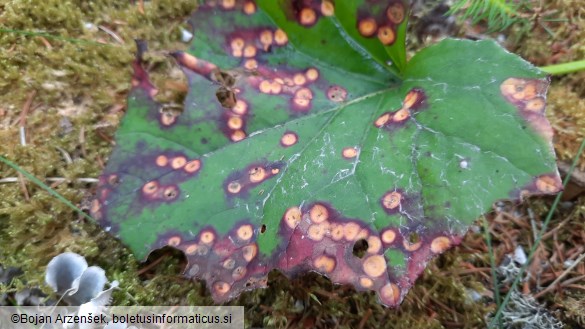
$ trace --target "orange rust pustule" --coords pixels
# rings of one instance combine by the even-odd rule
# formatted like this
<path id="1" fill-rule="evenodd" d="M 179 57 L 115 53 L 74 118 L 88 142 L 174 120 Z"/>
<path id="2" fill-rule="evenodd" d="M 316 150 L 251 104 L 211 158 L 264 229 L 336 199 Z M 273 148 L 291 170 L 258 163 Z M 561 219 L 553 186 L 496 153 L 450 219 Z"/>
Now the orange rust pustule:
<path id="1" fill-rule="evenodd" d="M 377 31 L 377 34 L 378 38 L 383 45 L 388 46 L 393 44 L 396 40 L 396 33 L 392 26 L 385 25 L 384 26 L 380 26 Z"/>
<path id="2" fill-rule="evenodd" d="M 423 89 L 418 87 L 416 88 L 412 88 L 406 95 L 404 100 L 402 104 L 402 108 L 407 110 L 414 111 L 422 109 L 427 106 L 427 97 Z"/>
<path id="3" fill-rule="evenodd" d="M 385 212 L 389 214 L 394 214 L 399 212 L 403 198 L 404 198 L 403 193 L 397 190 L 395 191 L 391 191 L 384 194 L 380 200 L 380 203 Z"/>
<path id="4" fill-rule="evenodd" d="M 280 145 L 284 147 L 289 147 L 295 145 L 298 141 L 298 135 L 294 132 L 290 131 L 286 131 L 283 135 L 280 140 Z"/>
<path id="5" fill-rule="evenodd" d="M 242 197 L 247 197 L 249 189 L 253 188 L 265 181 L 279 174 L 286 163 L 282 161 L 277 161 L 275 162 L 257 163 L 249 165 L 243 170 L 235 172 L 229 175 L 223 184 L 226 193 L 226 197 L 231 198 L 235 196 Z"/>
<path id="6" fill-rule="evenodd" d="M 360 34 L 365 37 L 371 37 L 375 35 L 378 28 L 377 21 L 373 18 L 369 17 L 358 21 L 357 26 L 357 28 Z"/>

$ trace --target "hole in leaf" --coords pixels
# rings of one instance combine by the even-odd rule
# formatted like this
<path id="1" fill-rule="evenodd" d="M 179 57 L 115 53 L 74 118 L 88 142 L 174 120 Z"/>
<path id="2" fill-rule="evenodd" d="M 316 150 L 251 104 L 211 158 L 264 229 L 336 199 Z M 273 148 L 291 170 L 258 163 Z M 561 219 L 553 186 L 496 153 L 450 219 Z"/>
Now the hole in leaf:
<path id="1" fill-rule="evenodd" d="M 418 233 L 416 232 L 412 232 L 408 235 L 408 239 L 407 237 L 409 243 L 412 244 L 418 243 L 420 241 L 420 237 Z"/>
<path id="2" fill-rule="evenodd" d="M 361 240 L 356 241 L 353 247 L 353 251 L 352 252 L 354 256 L 359 258 L 363 258 L 366 252 L 369 247 L 368 242 L 364 239 L 359 239 Z"/>
<path id="3" fill-rule="evenodd" d="M 266 225 L 263 224 L 261 227 L 260 233 L 262 234 L 265 233 L 266 229 Z"/>
<path id="4" fill-rule="evenodd" d="M 182 251 L 170 246 L 166 246 L 150 253 L 147 260 L 144 264 L 138 271 L 138 275 L 144 275 L 150 278 L 150 277 L 158 275 L 173 275 L 171 276 L 179 275 L 184 272 L 187 264 L 187 260 L 185 255 Z"/>

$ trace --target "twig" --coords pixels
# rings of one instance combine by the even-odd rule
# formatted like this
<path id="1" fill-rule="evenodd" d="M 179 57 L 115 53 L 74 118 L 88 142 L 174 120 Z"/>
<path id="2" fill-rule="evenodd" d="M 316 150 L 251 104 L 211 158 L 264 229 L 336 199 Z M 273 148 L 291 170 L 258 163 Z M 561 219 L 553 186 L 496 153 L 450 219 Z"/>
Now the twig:
<path id="1" fill-rule="evenodd" d="M 125 43 L 124 40 L 120 37 L 113 31 L 106 27 L 102 25 L 98 25 L 98 28 L 110 35 L 113 39 L 117 41 L 118 43 L 123 44 Z"/>
<path id="2" fill-rule="evenodd" d="M 74 180 L 77 182 L 84 183 L 97 183 L 99 180 L 95 178 L 78 178 Z M 18 182 L 19 178 L 17 177 L 8 177 L 0 179 L 0 184 L 3 183 L 13 183 Z M 49 182 L 56 182 L 69 181 L 69 179 L 61 177 L 48 177 L 44 179 Z"/>

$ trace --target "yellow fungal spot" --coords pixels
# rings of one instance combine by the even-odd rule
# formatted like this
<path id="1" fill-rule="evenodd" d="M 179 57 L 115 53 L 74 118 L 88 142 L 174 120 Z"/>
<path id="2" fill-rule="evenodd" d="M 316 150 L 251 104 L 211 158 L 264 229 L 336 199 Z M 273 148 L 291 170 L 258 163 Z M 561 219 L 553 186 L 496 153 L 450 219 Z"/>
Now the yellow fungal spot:
<path id="1" fill-rule="evenodd" d="M 282 82 L 279 82 L 275 80 L 274 82 L 270 83 L 270 93 L 275 94 L 279 94 L 282 90 Z"/>
<path id="2" fill-rule="evenodd" d="M 165 112 L 161 113 L 161 123 L 165 126 L 169 126 L 176 122 L 176 116 L 172 113 L 168 112 Z"/>
<path id="3" fill-rule="evenodd" d="M 367 288 L 369 288 L 373 286 L 373 281 L 371 279 L 366 277 L 363 277 L 359 279 L 359 283 L 362 287 Z"/>
<path id="4" fill-rule="evenodd" d="M 185 172 L 190 173 L 194 173 L 200 169 L 201 164 L 200 160 L 196 160 L 198 159 L 194 160 L 193 160 L 187 163 L 184 168 Z"/>
<path id="5" fill-rule="evenodd" d="M 506 79 L 500 86 L 500 89 L 503 95 L 506 96 L 511 96 L 517 92 L 517 90 L 518 86 L 522 86 L 523 85 L 523 81 L 519 79 L 513 78 L 508 78 L 510 79 Z M 524 88 L 520 87 L 520 91 Z"/>
<path id="6" fill-rule="evenodd" d="M 259 85 L 259 89 L 262 93 L 266 93 L 266 94 L 270 93 L 271 89 L 271 85 L 270 81 L 267 80 L 263 80 Z"/>
<path id="7" fill-rule="evenodd" d="M 274 34 L 274 40 L 277 45 L 281 46 L 285 45 L 288 41 L 288 37 L 286 33 L 281 29 L 277 29 Z"/>
<path id="8" fill-rule="evenodd" d="M 436 254 L 438 254 L 442 253 L 448 249 L 451 245 L 451 242 L 449 238 L 442 236 L 441 236 L 434 239 L 431 244 L 431 251 Z"/>
<path id="9" fill-rule="evenodd" d="M 540 192 L 549 193 L 554 193 L 560 191 L 562 186 L 560 181 L 552 177 L 547 175 L 544 175 L 539 177 L 536 181 L 536 187 Z"/>
<path id="10" fill-rule="evenodd" d="M 327 232 L 328 226 L 326 223 L 314 224 L 308 227 L 307 234 L 310 239 L 314 241 L 321 241 L 324 237 Z"/>
<path id="11" fill-rule="evenodd" d="M 300 222 L 302 217 L 302 213 L 298 207 L 290 207 L 292 208 L 288 208 L 284 215 L 284 220 L 288 227 L 292 229 L 295 229 Z"/>
<path id="12" fill-rule="evenodd" d="M 250 169 L 248 173 L 249 174 L 249 178 L 252 183 L 257 183 L 263 181 L 266 177 L 266 172 L 264 168 L 260 167 L 255 167 L 251 169 Z"/>
<path id="13" fill-rule="evenodd" d="M 243 120 L 239 117 L 230 117 L 228 120 L 227 124 L 229 128 L 234 130 L 239 129 L 241 128 L 243 124 Z"/>
<path id="14" fill-rule="evenodd" d="M 528 83 L 525 87 L 523 93 L 523 100 L 530 100 L 536 97 L 537 95 L 537 90 L 536 85 L 533 81 L 532 83 Z"/>
<path id="15" fill-rule="evenodd" d="M 389 26 L 383 26 L 378 29 L 378 31 L 377 35 L 379 40 L 385 45 L 391 45 L 395 40 L 395 33 L 393 29 Z"/>
<path id="16" fill-rule="evenodd" d="M 347 147 L 342 150 L 342 155 L 343 157 L 348 159 L 356 157 L 358 153 L 358 150 L 354 147 Z"/>
<path id="17" fill-rule="evenodd" d="M 224 268 L 230 270 L 234 268 L 235 266 L 235 260 L 231 258 L 229 258 L 225 260 L 222 265 L 223 267 Z"/>
<path id="18" fill-rule="evenodd" d="M 200 237 L 200 242 L 204 244 L 209 244 L 213 243 L 215 239 L 215 235 L 213 232 L 209 231 L 206 231 L 202 233 Z"/>
<path id="19" fill-rule="evenodd" d="M 245 43 L 243 39 L 241 38 L 233 38 L 230 44 L 232 50 L 243 50 Z"/>
<path id="20" fill-rule="evenodd" d="M 181 156 L 177 156 L 171 160 L 171 167 L 176 170 L 177 169 L 179 169 L 185 166 L 187 162 L 187 160 L 185 157 Z"/>
<path id="21" fill-rule="evenodd" d="M 157 191 L 158 187 L 158 183 L 155 181 L 150 181 L 145 184 L 142 189 L 143 193 L 148 194 L 153 194 Z"/>
<path id="22" fill-rule="evenodd" d="M 398 286 L 396 284 L 388 283 L 380 289 L 380 296 L 382 300 L 389 304 L 393 305 L 397 304 L 400 298 L 400 290 Z"/>
<path id="23" fill-rule="evenodd" d="M 393 117 L 393 121 L 397 122 L 401 122 L 409 118 L 410 116 L 410 111 L 407 109 L 403 108 L 394 113 Z"/>
<path id="24" fill-rule="evenodd" d="M 218 281 L 213 284 L 213 288 L 216 294 L 221 295 L 228 293 L 231 288 L 231 286 L 227 283 L 222 281 Z"/>
<path id="25" fill-rule="evenodd" d="M 334 7 L 333 3 L 327 0 L 323 0 L 321 4 L 321 12 L 323 15 L 324 16 L 330 16 L 334 15 Z"/>
<path id="26" fill-rule="evenodd" d="M 266 47 L 265 49 L 266 51 L 267 47 L 271 45 L 273 41 L 273 35 L 272 31 L 268 30 L 265 30 L 260 33 L 260 37 L 259 38 L 261 43 Z"/>
<path id="27" fill-rule="evenodd" d="M 365 259 L 363 263 L 362 267 L 364 271 L 368 276 L 373 277 L 377 277 L 381 275 L 385 272 L 387 267 L 386 262 L 383 256 L 379 255 L 373 255 Z"/>
<path id="28" fill-rule="evenodd" d="M 308 26 L 313 24 L 316 22 L 317 16 L 316 12 L 311 8 L 305 7 L 300 12 L 299 18 L 301 26 L 302 25 Z"/>
<path id="29" fill-rule="evenodd" d="M 172 236 L 174 237 L 170 237 L 167 242 L 167 245 L 174 247 L 178 246 L 181 242 L 181 237 L 177 236 Z"/>
<path id="30" fill-rule="evenodd" d="M 310 209 L 309 214 L 309 216 L 312 222 L 317 224 L 322 222 L 328 219 L 329 216 L 328 211 L 326 207 L 320 204 L 316 204 Z"/>
<path id="31" fill-rule="evenodd" d="M 376 236 L 369 236 L 367 239 L 368 247 L 367 252 L 370 253 L 374 253 L 372 254 L 378 253 L 381 249 L 382 246 L 380 238 Z"/>
<path id="32" fill-rule="evenodd" d="M 328 233 L 330 234 L 332 240 L 333 239 L 334 241 L 338 241 L 344 238 L 344 226 L 339 224 L 332 224 Z"/>
<path id="33" fill-rule="evenodd" d="M 258 67 L 258 62 L 254 59 L 249 59 L 245 61 L 244 66 L 246 69 L 251 71 L 257 69 Z"/>
<path id="34" fill-rule="evenodd" d="M 162 167 L 166 166 L 168 163 L 168 158 L 164 155 L 160 155 L 156 158 L 155 162 L 157 166 Z"/>
<path id="35" fill-rule="evenodd" d="M 235 105 L 232 109 L 232 112 L 239 115 L 244 115 L 247 111 L 247 103 L 242 100 L 237 100 Z"/>
<path id="36" fill-rule="evenodd" d="M 318 79 L 319 75 L 319 73 L 317 69 L 313 68 L 309 68 L 306 72 L 305 74 L 308 80 L 310 81 L 314 81 Z"/>
<path id="37" fill-rule="evenodd" d="M 375 19 L 373 18 L 365 18 L 358 23 L 358 30 L 361 35 L 365 37 L 369 37 L 373 35 L 374 35 L 377 30 L 377 24 Z"/>
<path id="38" fill-rule="evenodd" d="M 527 102 L 524 109 L 527 111 L 534 112 L 541 112 L 544 110 L 545 106 L 545 101 L 542 97 L 538 97 L 533 99 L 532 99 Z"/>
<path id="39" fill-rule="evenodd" d="M 312 91 L 310 89 L 306 88 L 300 88 L 295 94 L 293 100 L 295 104 L 301 107 L 308 107 L 313 97 Z"/>
<path id="40" fill-rule="evenodd" d="M 178 196 L 178 192 L 175 186 L 169 186 L 167 187 L 166 187 L 163 193 L 164 197 L 169 200 L 171 200 Z"/>
<path id="41" fill-rule="evenodd" d="M 236 281 L 240 280 L 246 275 L 247 269 L 243 266 L 237 266 L 232 273 L 232 278 Z"/>
<path id="42" fill-rule="evenodd" d="M 369 235 L 369 231 L 367 229 L 363 228 L 364 229 L 361 229 L 357 235 L 356 234 L 355 240 L 360 240 L 364 239 L 365 240 Z"/>
<path id="43" fill-rule="evenodd" d="M 408 239 L 404 239 L 403 241 L 403 245 L 406 250 L 412 252 L 417 250 L 421 247 L 422 243 L 422 241 L 412 242 L 408 241 Z"/>
<path id="44" fill-rule="evenodd" d="M 391 22 L 395 24 L 399 24 L 404 20 L 405 12 L 404 6 L 400 3 L 395 3 L 391 5 L 387 9 L 386 13 L 388 18 Z"/>
<path id="45" fill-rule="evenodd" d="M 399 192 L 395 191 L 387 193 L 383 196 L 382 203 L 385 209 L 392 210 L 398 207 L 400 204 L 402 196 Z"/>
<path id="46" fill-rule="evenodd" d="M 236 49 L 232 50 L 232 56 L 237 57 L 242 57 L 243 55 L 243 51 L 239 49 Z"/>
<path id="47" fill-rule="evenodd" d="M 233 181 L 229 183 L 227 187 L 228 192 L 232 194 L 236 194 L 239 193 L 242 187 L 240 183 L 236 181 Z"/>
<path id="48" fill-rule="evenodd" d="M 248 45 L 244 48 L 243 55 L 244 57 L 249 58 L 253 57 L 256 55 L 257 51 L 256 47 L 252 45 Z"/>
<path id="49" fill-rule="evenodd" d="M 402 108 L 407 110 L 411 108 L 419 99 L 420 95 L 420 93 L 415 90 L 412 90 L 408 92 L 404 99 Z"/>
<path id="50" fill-rule="evenodd" d="M 293 76 L 293 83 L 296 85 L 304 85 L 306 83 L 306 79 L 304 75 L 300 73 L 298 73 Z"/>
<path id="51" fill-rule="evenodd" d="M 256 11 L 256 7 L 255 3 L 251 1 L 246 1 L 243 7 L 244 14 L 251 15 L 255 13 Z"/>
<path id="52" fill-rule="evenodd" d="M 344 238 L 348 241 L 353 241 L 356 237 L 358 234 L 360 230 L 360 226 L 357 224 L 353 222 L 349 222 L 344 225 Z"/>
<path id="53" fill-rule="evenodd" d="M 394 242 L 395 241 L 396 235 L 395 231 L 391 229 L 386 229 L 388 230 L 383 231 L 381 237 L 382 241 L 387 244 L 390 244 Z"/>
<path id="54" fill-rule="evenodd" d="M 238 238 L 244 241 L 246 241 L 250 239 L 253 235 L 253 229 L 252 225 L 246 224 L 239 227 L 236 233 L 237 233 Z"/>
<path id="55" fill-rule="evenodd" d="M 316 269 L 326 273 L 330 273 L 334 270 L 336 265 L 335 260 L 331 257 L 324 255 L 320 255 L 313 261 L 313 265 Z"/>
<path id="56" fill-rule="evenodd" d="M 272 170 L 271 168 L 271 172 L 274 176 L 275 175 L 279 173 L 279 169 L 277 168 L 273 168 Z"/>
<path id="57" fill-rule="evenodd" d="M 242 248 L 242 254 L 244 259 L 248 262 L 252 261 L 256 256 L 258 251 L 258 248 L 256 244 L 254 243 L 252 243 Z"/>
<path id="58" fill-rule="evenodd" d="M 390 114 L 388 113 L 386 113 L 378 117 L 374 123 L 375 126 L 379 128 L 386 124 L 390 119 Z"/>
<path id="59" fill-rule="evenodd" d="M 292 133 L 288 132 L 290 133 L 286 133 L 282 136 L 280 141 L 283 146 L 288 147 L 293 145 L 297 143 L 298 139 L 297 135 L 294 133 Z"/>
<path id="60" fill-rule="evenodd" d="M 198 245 L 196 244 L 189 244 L 185 249 L 185 254 L 189 255 L 193 255 L 197 252 L 198 248 Z"/>
<path id="61" fill-rule="evenodd" d="M 246 136 L 245 132 L 244 132 L 241 130 L 237 130 L 233 132 L 230 137 L 232 141 L 237 142 L 238 142 L 244 139 Z"/>
<path id="62" fill-rule="evenodd" d="M 222 6 L 226 9 L 232 9 L 234 8 L 236 4 L 236 0 L 222 0 Z"/>

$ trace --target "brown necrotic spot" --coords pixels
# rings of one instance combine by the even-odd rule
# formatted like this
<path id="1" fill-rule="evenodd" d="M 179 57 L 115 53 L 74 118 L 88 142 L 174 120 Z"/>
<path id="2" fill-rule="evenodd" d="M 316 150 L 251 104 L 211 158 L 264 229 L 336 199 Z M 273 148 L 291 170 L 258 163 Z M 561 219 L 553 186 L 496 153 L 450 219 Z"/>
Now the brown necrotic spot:
<path id="1" fill-rule="evenodd" d="M 310 26 L 314 24 L 317 20 L 317 13 L 311 8 L 307 7 L 300 9 L 299 16 L 299 23 L 304 26 Z"/>
<path id="2" fill-rule="evenodd" d="M 339 86 L 335 85 L 336 86 L 331 86 L 327 91 L 327 95 L 328 99 L 334 102 L 342 102 L 346 99 L 347 95 L 347 90 Z"/>
<path id="3" fill-rule="evenodd" d="M 532 112 L 543 113 L 546 104 L 544 98 L 540 97 L 538 97 L 528 101 L 525 105 L 524 110 Z"/>
<path id="4" fill-rule="evenodd" d="M 314 81 L 318 79 L 319 77 L 319 73 L 317 69 L 315 68 L 309 68 L 306 72 L 305 74 L 306 78 L 310 81 Z"/>
<path id="5" fill-rule="evenodd" d="M 399 209 L 399 207 L 401 203 L 402 195 L 397 191 L 387 192 L 382 198 L 381 201 L 382 206 L 386 211 L 387 212 L 393 212 Z"/>
<path id="6" fill-rule="evenodd" d="M 389 122 L 391 117 L 390 115 L 391 114 L 387 112 L 378 117 L 374 123 L 375 126 L 379 128 L 383 126 Z"/>
<path id="7" fill-rule="evenodd" d="M 258 251 L 258 248 L 256 244 L 254 243 L 252 243 L 242 248 L 242 255 L 244 259 L 248 262 L 252 261 L 256 256 Z"/>
<path id="8" fill-rule="evenodd" d="M 253 167 L 248 171 L 249 177 L 250 182 L 254 183 L 258 183 L 262 181 L 266 178 L 267 178 L 266 171 L 263 167 Z"/>
<path id="9" fill-rule="evenodd" d="M 237 100 L 234 107 L 230 110 L 234 113 L 239 115 L 243 115 L 247 113 L 247 110 L 248 106 L 246 102 L 242 100 Z"/>
<path id="10" fill-rule="evenodd" d="M 171 161 L 171 167 L 176 170 L 182 168 L 186 165 L 187 161 L 187 159 L 183 156 L 176 156 L 178 157 L 174 157 Z"/>
<path id="11" fill-rule="evenodd" d="M 176 186 L 171 185 L 164 188 L 163 195 L 163 197 L 167 200 L 171 200 L 175 199 L 178 195 L 179 194 L 178 190 Z"/>
<path id="12" fill-rule="evenodd" d="M 232 273 L 232 278 L 236 281 L 240 280 L 245 277 L 246 273 L 247 272 L 246 267 L 242 266 L 237 266 Z"/>
<path id="13" fill-rule="evenodd" d="M 297 227 L 301 220 L 302 216 L 301 210 L 297 207 L 292 207 L 287 209 L 283 217 L 283 219 L 286 224 L 289 228 L 294 229 Z"/>
<path id="14" fill-rule="evenodd" d="M 357 148 L 353 147 L 347 147 L 342 150 L 342 156 L 347 159 L 351 159 L 356 157 L 358 153 L 358 152 Z"/>
<path id="15" fill-rule="evenodd" d="M 380 297 L 385 304 L 392 305 L 396 305 L 398 302 L 400 298 L 400 291 L 399 287 L 395 284 L 391 283 L 388 283 L 381 288 L 379 293 Z"/>
<path id="16" fill-rule="evenodd" d="M 324 223 L 320 224 L 314 224 L 308 227 L 307 234 L 309 238 L 310 239 L 314 241 L 321 241 L 324 237 L 327 231 L 328 227 L 329 226 Z"/>
<path id="17" fill-rule="evenodd" d="M 242 187 L 242 185 L 237 181 L 231 181 L 227 186 L 227 191 L 232 194 L 236 194 L 240 192 Z"/>
<path id="18" fill-rule="evenodd" d="M 359 284 L 364 288 L 369 288 L 373 286 L 373 282 L 372 279 L 365 277 L 363 277 L 359 279 Z"/>
<path id="19" fill-rule="evenodd" d="M 252 1 L 246 1 L 243 6 L 243 11 L 245 14 L 250 15 L 254 14 L 256 11 L 256 6 L 254 2 Z"/>
<path id="20" fill-rule="evenodd" d="M 362 266 L 364 273 L 371 277 L 377 277 L 381 275 L 385 272 L 387 267 L 386 262 L 383 256 L 379 255 L 372 255 L 365 259 Z"/>
<path id="21" fill-rule="evenodd" d="M 200 168 L 201 164 L 200 160 L 196 159 L 189 162 L 184 166 L 184 171 L 191 174 L 197 172 Z"/>
<path id="22" fill-rule="evenodd" d="M 335 10 L 334 6 L 332 2 L 328 0 L 323 0 L 321 4 L 321 12 L 323 16 L 330 16 L 334 15 L 334 10 Z"/>
<path id="23" fill-rule="evenodd" d="M 239 239 L 243 241 L 247 241 L 251 239 L 253 235 L 253 229 L 252 225 L 248 224 L 244 224 L 246 225 L 243 225 L 238 228 L 236 233 Z"/>
<path id="24" fill-rule="evenodd" d="M 432 240 L 431 246 L 431 250 L 433 253 L 438 254 L 442 253 L 448 249 L 451 245 L 451 243 L 450 239 L 444 236 L 440 236 Z"/>
<path id="25" fill-rule="evenodd" d="M 155 162 L 157 166 L 162 167 L 166 166 L 168 163 L 168 158 L 164 155 L 160 155 L 156 158 Z"/>
<path id="26" fill-rule="evenodd" d="M 289 131 L 288 131 L 284 133 L 280 140 L 280 144 L 284 147 L 289 147 L 297 143 L 298 139 L 298 137 L 296 133 Z"/>
<path id="27" fill-rule="evenodd" d="M 396 237 L 396 232 L 392 229 L 387 229 L 382 232 L 381 237 L 382 241 L 386 244 L 391 244 L 395 241 Z"/>
<path id="28" fill-rule="evenodd" d="M 142 192 L 147 195 L 153 195 L 158 189 L 158 182 L 156 181 L 150 181 L 143 185 Z"/>
<path id="29" fill-rule="evenodd" d="M 215 238 L 215 233 L 211 232 L 213 231 L 206 230 L 202 232 L 200 236 L 200 242 L 204 244 L 211 244 L 214 242 Z"/>
<path id="30" fill-rule="evenodd" d="M 379 252 L 381 250 L 382 246 L 382 244 L 380 238 L 372 235 L 367 238 L 368 247 L 367 252 L 370 253 L 374 254 Z"/>
<path id="31" fill-rule="evenodd" d="M 177 247 L 181 242 L 181 237 L 177 236 L 172 236 L 174 237 L 170 237 L 167 241 L 167 245 L 171 246 L 172 247 Z"/>
<path id="32" fill-rule="evenodd" d="M 373 36 L 376 32 L 378 27 L 375 19 L 373 18 L 367 18 L 360 20 L 358 24 L 358 30 L 361 35 L 365 37 L 369 37 Z"/>
<path id="33" fill-rule="evenodd" d="M 274 40 L 277 45 L 282 46 L 287 44 L 288 42 L 288 37 L 286 33 L 281 29 L 277 29 L 274 33 Z"/>
<path id="34" fill-rule="evenodd" d="M 323 222 L 329 218 L 329 213 L 328 209 L 324 206 L 320 204 L 316 204 L 312 206 L 309 212 L 309 216 L 312 222 L 317 224 Z"/>
<path id="35" fill-rule="evenodd" d="M 240 130 L 236 130 L 230 135 L 230 139 L 234 142 L 238 142 L 244 139 L 245 139 L 246 135 L 244 131 Z"/>
<path id="36" fill-rule="evenodd" d="M 313 98 L 313 94 L 311 90 L 307 88 L 300 88 L 300 89 L 296 91 L 294 95 L 292 100 L 294 105 L 298 108 L 302 110 L 306 110 L 310 107 L 312 98 Z"/>
<path id="37" fill-rule="evenodd" d="M 390 45 L 394 43 L 396 35 L 395 34 L 394 30 L 389 26 L 381 26 L 378 30 L 378 31 L 377 35 L 379 40 L 381 41 L 383 45 Z"/>
<path id="38" fill-rule="evenodd" d="M 326 255 L 319 255 L 313 262 L 313 264 L 314 268 L 325 273 L 331 273 L 335 268 L 336 264 L 335 259 Z"/>
<path id="39" fill-rule="evenodd" d="M 555 177 L 548 175 L 542 175 L 536 179 L 536 183 L 535 184 L 538 191 L 545 193 L 554 193 L 559 192 L 562 188 L 562 183 L 558 177 L 554 176 Z"/>
<path id="40" fill-rule="evenodd" d="M 353 241 L 357 236 L 361 228 L 360 227 L 357 223 L 353 222 L 349 222 L 345 224 L 344 225 L 344 238 L 348 241 Z"/>
<path id="41" fill-rule="evenodd" d="M 213 289 L 215 293 L 219 295 L 223 295 L 229 292 L 231 288 L 231 286 L 227 283 L 222 281 L 218 281 L 213 284 Z"/>
<path id="42" fill-rule="evenodd" d="M 399 24 L 404 20 L 405 14 L 405 9 L 402 3 L 398 2 L 392 4 L 387 8 L 386 13 L 388 19 L 394 24 Z"/>

